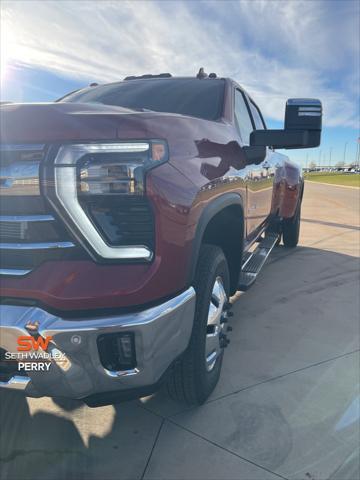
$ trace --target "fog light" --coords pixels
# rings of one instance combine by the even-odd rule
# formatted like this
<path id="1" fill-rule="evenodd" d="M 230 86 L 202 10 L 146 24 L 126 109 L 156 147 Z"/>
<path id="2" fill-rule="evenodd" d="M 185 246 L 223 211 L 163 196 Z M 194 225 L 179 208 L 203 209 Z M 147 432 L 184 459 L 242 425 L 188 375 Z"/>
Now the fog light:
<path id="1" fill-rule="evenodd" d="M 104 368 L 109 371 L 119 371 L 134 370 L 137 364 L 136 359 L 134 332 L 127 332 L 125 333 L 111 333 L 102 335 L 98 337 L 97 342 L 100 360 Z"/>

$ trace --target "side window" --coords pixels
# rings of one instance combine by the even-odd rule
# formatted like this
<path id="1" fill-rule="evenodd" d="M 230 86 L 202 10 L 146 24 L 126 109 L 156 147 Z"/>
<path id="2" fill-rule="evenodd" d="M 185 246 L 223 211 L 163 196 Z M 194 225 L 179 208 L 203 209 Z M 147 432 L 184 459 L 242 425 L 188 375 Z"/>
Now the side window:
<path id="1" fill-rule="evenodd" d="M 249 141 L 250 133 L 254 130 L 248 110 L 247 106 L 245 102 L 243 94 L 239 90 L 235 90 L 235 119 L 240 132 L 241 137 L 245 145 L 249 145 Z"/>
<path id="2" fill-rule="evenodd" d="M 251 101 L 250 102 L 250 109 L 254 120 L 255 126 L 257 130 L 265 129 L 266 128 L 263 121 L 259 110 L 257 106 Z"/>

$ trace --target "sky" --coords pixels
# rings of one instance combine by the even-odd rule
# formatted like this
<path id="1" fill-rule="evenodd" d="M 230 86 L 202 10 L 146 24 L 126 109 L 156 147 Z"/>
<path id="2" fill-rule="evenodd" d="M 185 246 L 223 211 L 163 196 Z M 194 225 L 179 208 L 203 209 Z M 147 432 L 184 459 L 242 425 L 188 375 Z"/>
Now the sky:
<path id="1" fill-rule="evenodd" d="M 324 110 L 322 143 L 319 149 L 292 151 L 290 156 L 306 165 L 312 162 L 323 165 L 342 161 L 355 162 L 359 135 L 360 31 L 360 2 L 356 0 L 294 0 L 138 1 L 79 0 L 75 1 L 7 1 L 1 0 L 1 100 L 19 102 L 50 102 L 68 92 L 95 82 L 101 83 L 120 80 L 125 76 L 151 73 L 170 72 L 174 75 L 195 75 L 200 67 L 224 77 L 232 77 L 247 90 L 261 108 L 269 128 L 282 128 L 286 98 L 294 97 L 320 98 Z"/>

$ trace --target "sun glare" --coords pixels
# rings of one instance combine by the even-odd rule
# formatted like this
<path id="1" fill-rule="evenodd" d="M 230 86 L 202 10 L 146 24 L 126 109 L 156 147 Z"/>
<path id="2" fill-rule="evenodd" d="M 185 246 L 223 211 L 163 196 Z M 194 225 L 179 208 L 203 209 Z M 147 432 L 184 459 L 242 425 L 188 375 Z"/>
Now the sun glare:
<path id="1" fill-rule="evenodd" d="M 6 24 L 2 24 L 1 33 L 1 42 L 0 65 L 0 71 L 1 79 L 3 82 L 8 75 L 10 66 L 12 61 L 16 60 L 17 56 L 16 54 L 17 50 L 17 44 L 15 35 Z"/>

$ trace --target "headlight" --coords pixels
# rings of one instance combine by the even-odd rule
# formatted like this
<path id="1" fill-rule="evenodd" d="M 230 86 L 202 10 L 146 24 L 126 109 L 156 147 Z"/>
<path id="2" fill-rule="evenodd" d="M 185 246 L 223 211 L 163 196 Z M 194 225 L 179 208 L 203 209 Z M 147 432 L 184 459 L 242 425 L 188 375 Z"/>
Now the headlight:
<path id="1" fill-rule="evenodd" d="M 79 233 L 99 256 L 105 259 L 136 259 L 151 260 L 153 253 L 154 228 L 151 208 L 144 194 L 146 171 L 167 160 L 168 156 L 167 144 L 162 141 L 152 140 L 111 143 L 96 143 L 64 145 L 60 147 L 54 162 L 55 195 L 72 224 L 72 228 Z"/>

